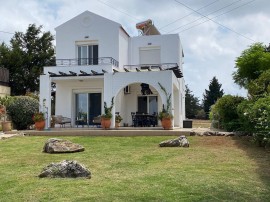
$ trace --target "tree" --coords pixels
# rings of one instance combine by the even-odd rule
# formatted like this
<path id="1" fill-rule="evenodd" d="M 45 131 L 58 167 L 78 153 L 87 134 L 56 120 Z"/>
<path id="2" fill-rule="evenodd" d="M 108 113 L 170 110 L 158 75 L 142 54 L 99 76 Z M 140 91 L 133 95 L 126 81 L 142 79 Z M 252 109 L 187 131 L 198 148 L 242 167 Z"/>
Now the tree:
<path id="1" fill-rule="evenodd" d="M 211 107 L 211 111 L 210 115 L 211 119 L 219 122 L 219 126 L 224 129 L 228 131 L 238 130 L 242 127 L 239 121 L 239 117 L 237 112 L 237 108 L 238 106 L 244 99 L 243 97 L 228 95 L 226 95 L 217 100 L 217 102 Z"/>
<path id="2" fill-rule="evenodd" d="M 248 90 L 249 94 L 253 100 L 254 99 L 255 99 L 269 95 L 270 95 L 270 69 L 269 69 L 264 72 L 256 79 L 251 81 L 248 85 Z M 269 65 L 270 67 L 270 64 Z"/>
<path id="3" fill-rule="evenodd" d="M 248 84 L 249 86 L 250 82 L 258 78 L 265 71 L 270 69 L 270 56 L 269 51 L 268 53 L 269 48 L 264 47 L 262 43 L 256 43 L 252 45 L 248 48 L 249 49 L 244 50 L 240 56 L 236 59 L 236 64 L 235 68 L 237 69 L 233 74 L 233 78 L 236 84 L 240 85 L 240 87 L 245 87 L 243 88 L 248 89 Z"/>
<path id="4" fill-rule="evenodd" d="M 200 104 L 199 103 L 199 98 L 195 97 L 192 93 L 193 92 L 189 89 L 188 85 L 186 85 L 185 96 L 185 101 L 186 113 L 186 117 L 190 119 L 191 119 L 195 118 L 198 112 L 201 108 Z"/>
<path id="5" fill-rule="evenodd" d="M 30 24 L 28 28 L 25 33 L 20 32 L 16 32 L 10 42 L 10 47 L 3 43 L 1 44 L 0 49 L 0 65 L 8 69 L 10 74 L 10 79 L 11 95 L 24 95 L 28 91 L 34 92 L 39 90 L 39 77 L 42 72 L 44 66 L 51 66 L 55 65 L 55 60 L 53 42 L 54 38 L 50 32 L 41 32 L 42 26 L 37 27 L 35 24 Z"/>
<path id="6" fill-rule="evenodd" d="M 213 77 L 213 78 L 210 82 L 209 86 L 209 90 L 206 90 L 205 88 L 205 93 L 203 95 L 203 107 L 205 112 L 206 112 L 208 118 L 209 114 L 210 108 L 218 99 L 219 97 L 220 99 L 223 95 L 224 94 L 223 89 L 221 89 L 222 84 L 220 84 L 216 78 L 217 77 Z"/>

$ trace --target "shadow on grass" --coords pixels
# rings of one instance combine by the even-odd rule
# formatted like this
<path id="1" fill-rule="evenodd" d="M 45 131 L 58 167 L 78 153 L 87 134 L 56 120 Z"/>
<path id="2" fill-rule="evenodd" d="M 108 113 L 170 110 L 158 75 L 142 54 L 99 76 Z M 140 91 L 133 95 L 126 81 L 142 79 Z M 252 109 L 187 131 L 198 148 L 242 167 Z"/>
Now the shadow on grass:
<path id="1" fill-rule="evenodd" d="M 267 191 L 266 195 L 270 196 L 270 152 L 269 148 L 268 150 L 262 147 L 260 147 L 253 142 L 252 141 L 252 137 L 248 136 L 245 136 L 241 137 L 236 136 L 231 138 L 233 139 L 237 147 L 244 151 L 251 160 L 256 163 L 256 170 L 255 168 L 256 173 L 260 178 L 262 183 L 264 183 L 266 188 L 267 188 L 266 193 Z"/>

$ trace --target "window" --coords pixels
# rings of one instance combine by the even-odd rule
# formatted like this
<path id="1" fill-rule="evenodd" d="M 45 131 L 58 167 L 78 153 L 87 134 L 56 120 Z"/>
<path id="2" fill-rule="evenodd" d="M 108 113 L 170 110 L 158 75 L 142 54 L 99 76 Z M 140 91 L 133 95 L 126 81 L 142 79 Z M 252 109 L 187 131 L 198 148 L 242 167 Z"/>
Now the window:
<path id="1" fill-rule="evenodd" d="M 98 45 L 81 45 L 83 46 L 78 46 L 78 64 L 81 65 L 98 65 Z"/>
<path id="2" fill-rule="evenodd" d="M 140 48 L 139 57 L 140 55 L 140 64 L 160 64 L 161 60 L 160 58 L 161 58 L 160 48 L 158 47 L 154 47 L 152 48 Z"/>
<path id="3" fill-rule="evenodd" d="M 157 96 L 139 96 L 138 99 L 138 112 L 141 113 L 145 113 L 152 114 L 156 113 L 157 115 L 158 109 Z"/>

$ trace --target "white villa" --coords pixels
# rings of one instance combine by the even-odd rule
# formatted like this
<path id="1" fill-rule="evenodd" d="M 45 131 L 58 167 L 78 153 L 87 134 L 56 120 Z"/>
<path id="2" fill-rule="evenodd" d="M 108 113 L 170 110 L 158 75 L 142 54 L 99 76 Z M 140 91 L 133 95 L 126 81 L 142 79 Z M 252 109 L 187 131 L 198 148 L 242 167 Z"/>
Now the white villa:
<path id="1" fill-rule="evenodd" d="M 160 87 L 158 83 L 162 85 L 171 96 L 173 120 L 173 127 L 183 127 L 183 121 L 185 118 L 185 85 L 183 75 L 183 51 L 178 34 L 161 35 L 150 20 L 137 24 L 137 28 L 143 31 L 141 36 L 131 37 L 120 24 L 88 11 L 86 11 L 55 28 L 56 32 L 56 66 L 44 67 L 43 75 L 40 76 L 40 106 L 46 106 L 49 121 L 51 117 L 51 83 L 56 83 L 55 108 L 55 114 L 71 118 L 71 125 L 76 126 L 83 115 L 87 120 L 87 124 L 92 125 L 94 118 L 104 113 L 104 101 L 109 107 L 113 96 L 115 104 L 112 110 L 113 117 L 111 124 L 111 128 L 115 128 L 115 113 L 120 113 L 123 119 L 121 125 L 130 126 L 134 125 L 131 113 L 156 114 L 162 110 L 163 105 L 166 105 L 166 96 Z"/>

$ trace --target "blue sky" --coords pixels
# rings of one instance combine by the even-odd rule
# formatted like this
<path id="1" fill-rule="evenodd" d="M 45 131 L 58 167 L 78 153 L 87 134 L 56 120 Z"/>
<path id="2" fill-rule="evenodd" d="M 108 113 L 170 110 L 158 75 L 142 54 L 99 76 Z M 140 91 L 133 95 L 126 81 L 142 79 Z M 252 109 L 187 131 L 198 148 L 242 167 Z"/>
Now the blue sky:
<path id="1" fill-rule="evenodd" d="M 81 13 L 88 10 L 104 17 L 108 18 L 121 24 L 131 36 L 137 36 L 138 32 L 135 27 L 136 23 L 148 19 L 152 19 L 158 28 L 164 28 L 160 30 L 162 34 L 169 33 L 179 33 L 184 50 L 185 55 L 184 64 L 184 76 L 186 83 L 196 96 L 201 98 L 204 91 L 208 86 L 211 79 L 216 76 L 223 88 L 226 94 L 240 95 L 245 96 L 246 92 L 235 85 L 232 79 L 236 57 L 240 56 L 242 51 L 255 42 L 261 42 L 267 45 L 270 43 L 270 0 L 264 0 L 166 0 L 82 0 L 78 1 L 74 0 L 27 0 L 23 1 L 19 0 L 0 0 L 1 5 L 0 10 L 0 41 L 8 42 L 13 35 L 3 32 L 8 32 L 13 33 L 17 31 L 25 32 L 29 24 L 43 25 L 45 31 L 51 31 L 54 36 L 56 34 L 54 28 Z"/>

